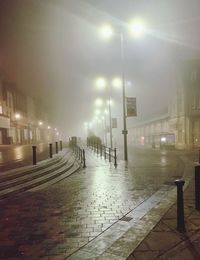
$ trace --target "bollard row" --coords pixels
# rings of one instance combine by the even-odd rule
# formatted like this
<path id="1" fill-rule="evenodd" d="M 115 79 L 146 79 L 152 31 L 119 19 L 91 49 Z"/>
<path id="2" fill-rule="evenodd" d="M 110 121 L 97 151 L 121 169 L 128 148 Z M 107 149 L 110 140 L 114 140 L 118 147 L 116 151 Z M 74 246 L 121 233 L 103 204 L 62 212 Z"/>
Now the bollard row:
<path id="1" fill-rule="evenodd" d="M 37 163 L 37 146 L 33 145 L 35 146 L 32 146 L 32 161 L 33 165 L 36 165 Z M 49 158 L 52 158 L 53 156 L 53 145 L 51 142 L 49 145 Z M 58 153 L 58 142 L 55 142 L 55 152 Z M 62 141 L 60 141 L 60 151 L 62 151 Z"/>
<path id="2" fill-rule="evenodd" d="M 98 155 L 100 155 L 100 157 L 104 157 L 105 161 L 107 159 L 110 161 L 108 162 L 112 162 L 112 159 L 113 160 L 115 168 L 117 167 L 117 150 L 115 147 L 114 149 L 110 148 L 98 143 L 92 142 L 87 142 L 87 147 L 88 147 Z"/>

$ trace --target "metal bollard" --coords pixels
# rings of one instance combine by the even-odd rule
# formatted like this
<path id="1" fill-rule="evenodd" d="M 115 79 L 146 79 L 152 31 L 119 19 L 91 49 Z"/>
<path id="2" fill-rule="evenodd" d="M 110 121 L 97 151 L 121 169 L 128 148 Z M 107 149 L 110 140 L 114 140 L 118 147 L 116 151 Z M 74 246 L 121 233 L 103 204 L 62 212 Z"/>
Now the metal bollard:
<path id="1" fill-rule="evenodd" d="M 199 164 L 200 162 L 200 148 L 199 150 Z"/>
<path id="2" fill-rule="evenodd" d="M 62 151 L 62 141 L 60 141 L 60 151 Z"/>
<path id="3" fill-rule="evenodd" d="M 184 209 L 183 192 L 183 187 L 185 183 L 185 181 L 183 180 L 175 180 L 175 182 L 174 182 L 177 187 L 177 230 L 180 232 L 185 232 L 185 228 L 184 213 Z"/>
<path id="4" fill-rule="evenodd" d="M 36 149 L 37 147 L 36 146 L 32 146 L 32 153 L 33 165 L 36 165 L 37 163 L 36 153 Z"/>
<path id="5" fill-rule="evenodd" d="M 97 142 L 97 156 L 99 153 L 99 144 Z"/>
<path id="6" fill-rule="evenodd" d="M 85 154 L 85 150 L 83 148 L 83 168 L 86 168 L 86 161 Z"/>
<path id="7" fill-rule="evenodd" d="M 104 150 L 104 156 L 105 160 L 107 156 L 107 150 L 106 152 L 107 147 L 105 145 Z"/>
<path id="8" fill-rule="evenodd" d="M 52 158 L 53 156 L 52 147 L 52 143 L 50 143 L 49 146 L 49 157 Z"/>
<path id="9" fill-rule="evenodd" d="M 81 164 L 83 161 L 83 151 L 84 150 L 80 149 L 81 160 Z"/>
<path id="10" fill-rule="evenodd" d="M 56 144 L 56 153 L 58 153 L 58 142 L 54 143 Z"/>
<path id="11" fill-rule="evenodd" d="M 102 158 L 102 145 L 100 145 L 100 155 Z"/>
<path id="12" fill-rule="evenodd" d="M 195 166 L 195 206 L 196 210 L 200 210 L 200 166 Z"/>
<path id="13" fill-rule="evenodd" d="M 117 151 L 115 147 L 114 149 L 114 163 L 115 169 L 117 166 Z"/>
<path id="14" fill-rule="evenodd" d="M 111 148 L 109 148 L 109 162 L 111 162 Z"/>
<path id="15" fill-rule="evenodd" d="M 78 148 L 78 157 L 79 161 L 81 157 L 81 150 L 79 146 Z"/>

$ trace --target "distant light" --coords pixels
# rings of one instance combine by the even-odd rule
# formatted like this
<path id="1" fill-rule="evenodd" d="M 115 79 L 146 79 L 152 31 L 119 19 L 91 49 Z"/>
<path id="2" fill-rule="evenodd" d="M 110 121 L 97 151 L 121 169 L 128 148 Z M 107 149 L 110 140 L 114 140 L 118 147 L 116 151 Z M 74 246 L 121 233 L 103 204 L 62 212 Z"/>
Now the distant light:
<path id="1" fill-rule="evenodd" d="M 57 131 L 57 128 L 54 128 L 55 131 Z"/>
<path id="2" fill-rule="evenodd" d="M 145 137 L 143 136 L 142 135 L 141 140 L 144 141 Z"/>
<path id="3" fill-rule="evenodd" d="M 166 137 L 161 137 L 161 142 L 166 142 Z"/>
<path id="4" fill-rule="evenodd" d="M 122 86 L 122 80 L 119 78 L 114 78 L 112 82 L 112 86 L 115 88 L 121 88 Z"/>
<path id="5" fill-rule="evenodd" d="M 114 100 L 109 99 L 111 100 L 107 100 L 107 105 L 111 105 L 112 106 L 114 102 L 112 101 Z"/>
<path id="6" fill-rule="evenodd" d="M 40 126 L 44 124 L 42 123 L 44 122 L 40 121 L 38 123 Z"/>
<path id="7" fill-rule="evenodd" d="M 59 132 L 56 132 L 57 137 L 59 134 Z"/>
<path id="8" fill-rule="evenodd" d="M 106 81 L 103 77 L 99 77 L 96 81 L 95 84 L 98 89 L 104 89 L 106 86 L 107 85 Z"/>
<path id="9" fill-rule="evenodd" d="M 15 119 L 19 120 L 21 117 L 22 116 L 18 113 L 15 114 Z"/>
<path id="10" fill-rule="evenodd" d="M 46 128 L 51 129 L 51 127 L 49 126 Z"/>
<path id="11" fill-rule="evenodd" d="M 105 113 L 107 115 L 109 112 L 106 108 L 104 111 L 104 115 Z"/>
<path id="12" fill-rule="evenodd" d="M 114 33 L 112 26 L 108 24 L 104 24 L 106 25 L 101 26 L 100 31 L 100 35 L 101 33 L 102 38 L 106 39 L 110 39 L 113 35 Z"/>
<path id="13" fill-rule="evenodd" d="M 95 101 L 95 106 L 101 107 L 103 104 L 103 100 L 99 98 L 98 97 Z"/>
<path id="14" fill-rule="evenodd" d="M 133 36 L 137 38 L 141 37 L 145 34 L 146 30 L 146 24 L 143 19 L 139 18 L 135 18 L 137 19 L 132 20 L 129 26 L 130 30 L 130 32 Z"/>
<path id="15" fill-rule="evenodd" d="M 195 141 L 198 142 L 198 139 L 196 137 Z"/>

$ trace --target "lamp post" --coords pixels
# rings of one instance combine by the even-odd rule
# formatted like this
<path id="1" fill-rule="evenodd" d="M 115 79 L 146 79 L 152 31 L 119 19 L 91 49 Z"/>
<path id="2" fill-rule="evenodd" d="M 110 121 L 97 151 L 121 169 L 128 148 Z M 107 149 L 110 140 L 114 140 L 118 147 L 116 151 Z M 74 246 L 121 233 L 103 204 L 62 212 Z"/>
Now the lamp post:
<path id="1" fill-rule="evenodd" d="M 124 31 L 119 31 L 121 32 L 117 33 L 120 38 L 120 51 L 122 80 L 122 90 L 123 118 L 123 128 L 122 133 L 124 136 L 124 160 L 128 162 L 128 157 L 127 138 L 127 133 L 128 135 L 126 120 L 126 98 L 125 81 L 124 62 Z M 142 36 L 145 32 L 146 30 L 146 26 L 143 20 L 136 18 L 129 25 L 130 31 L 133 36 L 137 38 Z M 106 39 L 110 39 L 114 34 L 114 32 L 113 28 L 109 25 L 105 25 L 101 27 L 101 33 L 102 37 Z"/>
<path id="2" fill-rule="evenodd" d="M 120 41 L 121 57 L 121 61 L 122 79 L 122 93 L 123 111 L 123 128 L 122 133 L 124 136 L 124 160 L 127 161 L 128 161 L 128 156 L 127 139 L 127 133 L 128 135 L 126 120 L 126 101 L 125 86 L 125 82 L 124 65 L 124 37 L 123 33 L 120 33 Z"/>

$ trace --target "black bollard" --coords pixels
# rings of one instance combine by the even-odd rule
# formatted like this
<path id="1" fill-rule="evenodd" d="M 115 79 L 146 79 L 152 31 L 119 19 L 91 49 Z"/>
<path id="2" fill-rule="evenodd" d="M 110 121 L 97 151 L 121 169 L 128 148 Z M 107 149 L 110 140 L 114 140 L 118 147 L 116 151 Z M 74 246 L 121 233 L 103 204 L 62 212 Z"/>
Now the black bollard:
<path id="1" fill-rule="evenodd" d="M 62 141 L 60 141 L 60 151 L 62 151 Z"/>
<path id="2" fill-rule="evenodd" d="M 104 157 L 106 160 L 107 154 L 107 147 L 105 145 L 104 150 Z"/>
<path id="3" fill-rule="evenodd" d="M 109 162 L 111 162 L 111 148 L 109 148 Z"/>
<path id="4" fill-rule="evenodd" d="M 183 180 L 177 180 L 174 182 L 177 187 L 177 230 L 180 232 L 185 232 L 185 228 L 184 215 L 184 209 L 183 192 L 183 187 L 185 183 L 185 181 Z"/>
<path id="5" fill-rule="evenodd" d="M 99 153 L 99 144 L 97 142 L 97 156 Z"/>
<path id="6" fill-rule="evenodd" d="M 195 206 L 196 210 L 200 210 L 200 166 L 195 166 Z"/>
<path id="7" fill-rule="evenodd" d="M 100 155 L 102 158 L 102 145 L 100 145 Z"/>
<path id="8" fill-rule="evenodd" d="M 85 150 L 83 148 L 83 168 L 86 168 L 86 161 L 85 154 Z"/>
<path id="9" fill-rule="evenodd" d="M 56 153 L 58 153 L 58 142 L 54 143 L 56 144 Z"/>
<path id="10" fill-rule="evenodd" d="M 79 146 L 78 148 L 78 157 L 79 161 L 81 157 L 81 150 Z"/>
<path id="11" fill-rule="evenodd" d="M 199 165 L 200 163 L 200 148 L 199 150 Z"/>
<path id="12" fill-rule="evenodd" d="M 115 169 L 117 166 L 117 151 L 115 147 L 114 149 L 114 163 Z"/>
<path id="13" fill-rule="evenodd" d="M 37 164 L 36 153 L 36 149 L 37 147 L 36 146 L 32 146 L 32 153 L 33 165 L 36 165 Z"/>
<path id="14" fill-rule="evenodd" d="M 52 147 L 52 143 L 50 143 L 49 146 L 49 157 L 52 158 L 53 156 Z"/>
<path id="15" fill-rule="evenodd" d="M 80 149 L 81 157 L 81 164 L 83 161 L 83 151 L 84 150 Z"/>

